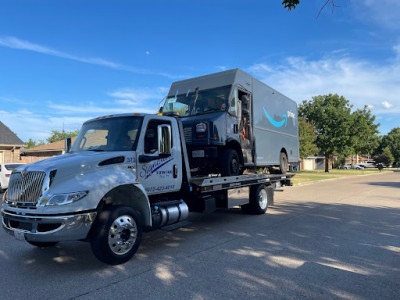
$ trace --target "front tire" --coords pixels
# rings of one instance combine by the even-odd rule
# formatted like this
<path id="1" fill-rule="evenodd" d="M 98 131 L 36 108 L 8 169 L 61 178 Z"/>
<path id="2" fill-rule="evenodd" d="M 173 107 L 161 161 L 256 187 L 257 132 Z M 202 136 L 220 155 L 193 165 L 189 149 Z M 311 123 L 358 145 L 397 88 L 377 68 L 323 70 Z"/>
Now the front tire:
<path id="1" fill-rule="evenodd" d="M 105 263 L 113 265 L 125 263 L 127 261 L 134 255 L 139 247 L 142 237 L 142 224 L 140 215 L 136 211 L 129 207 L 123 206 L 114 206 L 101 212 L 97 220 L 93 226 L 95 226 L 90 238 L 91 248 L 96 258 Z"/>
<path id="2" fill-rule="evenodd" d="M 240 168 L 241 170 L 239 156 L 236 150 L 232 149 L 225 149 L 223 152 L 221 160 L 221 176 L 236 176 L 240 174 Z"/>

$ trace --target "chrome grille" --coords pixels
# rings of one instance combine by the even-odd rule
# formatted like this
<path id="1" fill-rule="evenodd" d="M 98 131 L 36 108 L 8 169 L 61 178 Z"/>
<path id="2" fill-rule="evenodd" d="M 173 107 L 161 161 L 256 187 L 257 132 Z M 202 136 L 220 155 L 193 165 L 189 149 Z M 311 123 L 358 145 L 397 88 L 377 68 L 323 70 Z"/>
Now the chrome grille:
<path id="1" fill-rule="evenodd" d="M 192 127 L 186 127 L 184 128 L 184 132 L 185 142 L 188 143 L 192 143 Z"/>
<path id="2" fill-rule="evenodd" d="M 42 188 L 43 184 L 46 174 L 45 172 L 33 172 L 21 173 L 17 172 L 11 174 L 9 185 L 7 193 L 7 200 L 11 202 L 32 203 L 37 203 L 42 193 Z"/>

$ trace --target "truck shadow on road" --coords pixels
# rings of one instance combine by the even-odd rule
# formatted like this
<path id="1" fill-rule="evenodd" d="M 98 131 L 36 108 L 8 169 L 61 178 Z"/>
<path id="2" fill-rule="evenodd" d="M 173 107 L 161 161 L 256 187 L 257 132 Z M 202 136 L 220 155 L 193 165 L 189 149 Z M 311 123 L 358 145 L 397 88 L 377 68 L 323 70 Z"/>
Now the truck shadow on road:
<path id="1" fill-rule="evenodd" d="M 400 182 L 369 182 L 366 184 L 374 186 L 380 186 L 391 187 L 400 188 Z"/>

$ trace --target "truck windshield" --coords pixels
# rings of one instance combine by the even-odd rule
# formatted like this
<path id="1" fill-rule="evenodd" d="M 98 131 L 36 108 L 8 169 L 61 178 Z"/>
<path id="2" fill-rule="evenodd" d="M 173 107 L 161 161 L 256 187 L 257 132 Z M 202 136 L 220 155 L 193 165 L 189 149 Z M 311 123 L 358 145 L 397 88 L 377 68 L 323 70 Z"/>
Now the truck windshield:
<path id="1" fill-rule="evenodd" d="M 190 90 L 172 97 L 168 97 L 165 102 L 162 112 L 165 114 L 174 114 L 180 116 L 188 116 L 201 114 L 219 111 L 226 111 L 228 106 L 228 102 L 231 89 L 231 85 L 220 87 L 204 90 Z"/>
<path id="2" fill-rule="evenodd" d="M 134 116 L 128 116 L 126 117 L 119 117 L 100 119 L 84 123 L 72 147 L 70 152 L 95 151 L 125 151 L 136 150 L 137 139 L 139 135 L 141 126 L 143 119 L 142 117 Z"/>

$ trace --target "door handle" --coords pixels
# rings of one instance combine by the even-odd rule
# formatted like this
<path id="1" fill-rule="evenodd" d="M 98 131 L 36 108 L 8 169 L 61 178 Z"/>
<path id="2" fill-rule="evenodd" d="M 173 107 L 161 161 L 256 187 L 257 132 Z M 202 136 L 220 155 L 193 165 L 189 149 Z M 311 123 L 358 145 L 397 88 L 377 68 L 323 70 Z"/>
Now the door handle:
<path id="1" fill-rule="evenodd" d="M 173 177 L 176 178 L 178 177 L 178 170 L 177 165 L 173 165 Z"/>

